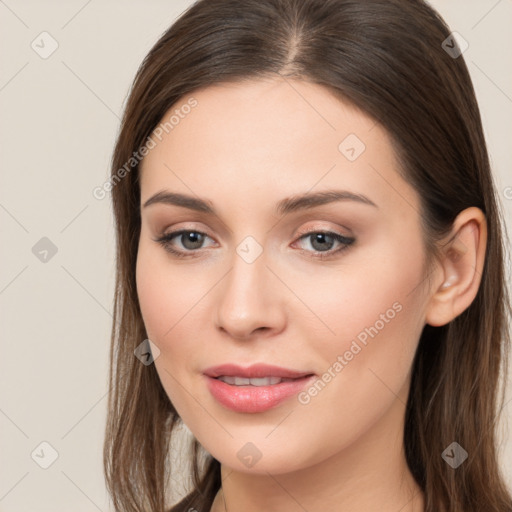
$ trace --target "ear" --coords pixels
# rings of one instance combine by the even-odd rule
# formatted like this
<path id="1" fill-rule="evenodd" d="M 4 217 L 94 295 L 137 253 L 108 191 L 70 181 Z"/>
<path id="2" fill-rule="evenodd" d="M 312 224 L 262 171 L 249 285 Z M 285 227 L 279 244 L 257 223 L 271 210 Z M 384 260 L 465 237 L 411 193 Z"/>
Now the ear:
<path id="1" fill-rule="evenodd" d="M 468 308 L 476 296 L 481 280 L 484 265 L 487 240 L 487 225 L 485 215 L 479 208 L 471 207 L 461 212 L 454 221 L 452 230 L 447 242 L 442 244 L 441 255 L 439 261 L 440 265 L 436 274 L 435 284 L 427 307 L 425 321 L 432 326 L 441 326 L 448 323 Z"/>

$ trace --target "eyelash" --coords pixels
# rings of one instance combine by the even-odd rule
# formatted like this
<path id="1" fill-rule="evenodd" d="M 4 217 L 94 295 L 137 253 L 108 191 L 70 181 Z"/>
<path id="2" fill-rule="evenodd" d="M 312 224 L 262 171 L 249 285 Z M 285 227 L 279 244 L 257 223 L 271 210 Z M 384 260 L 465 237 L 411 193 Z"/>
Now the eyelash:
<path id="1" fill-rule="evenodd" d="M 316 234 L 320 234 L 332 236 L 338 243 L 343 245 L 339 248 L 334 250 L 314 252 L 302 249 L 300 254 L 308 253 L 311 258 L 323 260 L 330 258 L 341 253 L 346 250 L 355 242 L 355 238 L 347 237 L 335 232 L 329 231 L 316 230 L 303 233 L 301 235 L 297 240 L 301 240 L 308 237 Z M 162 245 L 165 250 L 170 253 L 179 258 L 196 257 L 194 253 L 198 250 L 179 251 L 173 248 L 170 243 L 172 239 L 180 235 L 188 233 L 194 233 L 208 237 L 206 233 L 200 231 L 188 229 L 184 229 L 168 233 L 154 240 L 156 242 Z"/>

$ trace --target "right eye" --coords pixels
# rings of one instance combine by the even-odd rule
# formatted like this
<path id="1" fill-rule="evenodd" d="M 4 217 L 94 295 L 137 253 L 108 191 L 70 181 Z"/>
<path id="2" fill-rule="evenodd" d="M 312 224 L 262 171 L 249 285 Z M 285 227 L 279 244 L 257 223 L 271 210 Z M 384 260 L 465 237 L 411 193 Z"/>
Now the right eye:
<path id="1" fill-rule="evenodd" d="M 180 230 L 168 233 L 167 233 L 154 240 L 163 246 L 165 250 L 173 254 L 178 257 L 185 257 L 194 256 L 194 253 L 201 247 L 204 242 L 205 238 L 209 238 L 207 234 L 199 231 L 191 230 Z M 175 238 L 180 241 L 183 249 L 176 249 L 173 241 Z"/>

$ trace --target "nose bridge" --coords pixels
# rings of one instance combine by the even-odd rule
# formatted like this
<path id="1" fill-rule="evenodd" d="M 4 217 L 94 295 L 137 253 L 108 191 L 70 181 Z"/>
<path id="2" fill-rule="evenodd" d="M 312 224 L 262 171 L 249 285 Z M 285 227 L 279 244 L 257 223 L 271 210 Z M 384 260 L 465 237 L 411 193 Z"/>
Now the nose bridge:
<path id="1" fill-rule="evenodd" d="M 256 242 L 248 237 L 239 244 L 233 257 L 231 269 L 226 276 L 220 289 L 220 295 L 217 305 L 217 325 L 237 337 L 248 337 L 255 329 L 268 328 L 273 330 L 281 327 L 283 311 L 279 307 L 279 287 L 274 288 L 271 281 L 273 276 L 267 267 L 268 260 L 266 251 Z"/>

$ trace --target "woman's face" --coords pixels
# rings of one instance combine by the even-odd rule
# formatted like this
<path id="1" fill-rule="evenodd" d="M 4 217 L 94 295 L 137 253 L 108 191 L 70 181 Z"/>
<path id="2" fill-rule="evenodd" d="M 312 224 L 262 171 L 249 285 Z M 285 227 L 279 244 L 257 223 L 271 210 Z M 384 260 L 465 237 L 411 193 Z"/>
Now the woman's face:
<path id="1" fill-rule="evenodd" d="M 417 192 L 400 177 L 390 141 L 384 130 L 368 117 L 333 96 L 323 87 L 302 81 L 282 79 L 218 85 L 202 89 L 181 100 L 164 116 L 163 123 L 175 116 L 165 130 L 159 130 L 141 168 L 141 231 L 137 263 L 137 288 L 148 337 L 161 351 L 154 362 L 163 387 L 186 425 L 210 454 L 227 466 L 245 472 L 277 474 L 305 468 L 353 448 L 367 439 L 401 440 L 398 429 L 405 410 L 412 362 L 425 319 L 428 297 L 425 284 L 425 258 Z M 278 366 L 282 370 L 268 369 L 246 373 L 247 368 L 256 364 Z M 211 368 L 226 364 L 239 366 L 215 372 Z M 265 380 L 269 376 L 295 378 L 289 381 Z M 255 380 L 234 380 L 234 375 L 259 378 Z"/>

